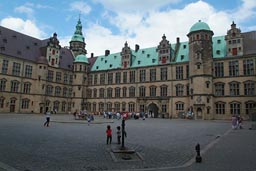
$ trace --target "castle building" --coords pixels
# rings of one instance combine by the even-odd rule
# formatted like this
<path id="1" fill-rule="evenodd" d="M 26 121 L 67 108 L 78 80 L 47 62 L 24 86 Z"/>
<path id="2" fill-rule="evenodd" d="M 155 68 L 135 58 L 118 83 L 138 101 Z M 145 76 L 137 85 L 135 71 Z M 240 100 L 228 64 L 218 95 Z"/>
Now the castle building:
<path id="1" fill-rule="evenodd" d="M 82 32 L 82 25 L 79 18 L 69 47 L 60 47 L 56 32 L 46 40 L 40 40 L 0 26 L 0 113 L 44 113 L 46 109 L 55 110 L 59 113 L 66 113 L 85 109 L 91 112 L 96 113 L 107 111 L 146 112 L 158 117 L 178 117 L 187 112 L 194 113 L 196 118 L 207 119 L 229 119 L 232 115 L 237 114 L 247 118 L 252 110 L 256 108 L 256 31 L 242 33 L 233 21 L 226 35 L 214 37 L 214 33 L 205 22 L 199 21 L 190 28 L 187 35 L 188 41 L 182 43 L 178 37 L 175 43 L 170 43 L 165 35 L 155 47 L 141 49 L 137 44 L 133 50 L 126 41 L 120 53 L 110 53 L 110 50 L 106 50 L 104 55 L 99 56 L 87 55 L 85 39 Z"/>

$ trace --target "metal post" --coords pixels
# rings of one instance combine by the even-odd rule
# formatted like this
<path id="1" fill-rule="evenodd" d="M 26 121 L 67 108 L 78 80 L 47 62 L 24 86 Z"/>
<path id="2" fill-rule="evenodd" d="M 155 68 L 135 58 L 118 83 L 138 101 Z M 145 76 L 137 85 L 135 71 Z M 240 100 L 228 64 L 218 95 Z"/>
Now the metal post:
<path id="1" fill-rule="evenodd" d="M 123 119 L 122 122 L 122 138 L 121 149 L 125 149 L 124 144 L 125 128 L 125 119 Z"/>

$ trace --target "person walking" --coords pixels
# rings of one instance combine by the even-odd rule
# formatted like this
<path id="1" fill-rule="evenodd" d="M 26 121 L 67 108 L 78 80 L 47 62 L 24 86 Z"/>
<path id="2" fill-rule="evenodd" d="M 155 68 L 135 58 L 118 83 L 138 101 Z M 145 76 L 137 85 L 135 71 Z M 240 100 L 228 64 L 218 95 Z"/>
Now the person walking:
<path id="1" fill-rule="evenodd" d="M 117 126 L 117 140 L 118 144 L 121 144 L 121 127 L 119 126 Z"/>
<path id="2" fill-rule="evenodd" d="M 107 144 L 111 144 L 112 140 L 112 130 L 110 125 L 108 125 L 107 128 L 106 132 L 107 136 Z"/>
<path id="3" fill-rule="evenodd" d="M 45 126 L 49 127 L 50 119 L 51 112 L 47 111 L 49 110 L 47 109 L 45 114 L 46 116 L 46 122 L 44 123 L 44 127 Z"/>

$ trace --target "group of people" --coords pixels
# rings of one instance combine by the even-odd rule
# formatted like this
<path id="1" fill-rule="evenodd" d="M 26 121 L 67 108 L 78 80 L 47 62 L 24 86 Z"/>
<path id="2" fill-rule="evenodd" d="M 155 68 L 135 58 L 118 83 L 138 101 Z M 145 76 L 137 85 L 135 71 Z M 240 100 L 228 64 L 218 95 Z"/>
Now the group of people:
<path id="1" fill-rule="evenodd" d="M 110 125 L 108 125 L 107 128 L 106 132 L 107 138 L 107 142 L 105 143 L 110 144 L 112 143 L 112 130 Z M 121 144 L 121 127 L 119 126 L 117 126 L 117 133 L 116 131 L 117 135 L 117 143 L 120 144 Z M 127 135 L 125 130 L 124 133 L 125 138 Z"/>
<path id="2" fill-rule="evenodd" d="M 233 115 L 232 118 L 232 129 L 242 129 L 243 128 L 242 125 L 243 118 L 241 116 L 237 115 Z"/>

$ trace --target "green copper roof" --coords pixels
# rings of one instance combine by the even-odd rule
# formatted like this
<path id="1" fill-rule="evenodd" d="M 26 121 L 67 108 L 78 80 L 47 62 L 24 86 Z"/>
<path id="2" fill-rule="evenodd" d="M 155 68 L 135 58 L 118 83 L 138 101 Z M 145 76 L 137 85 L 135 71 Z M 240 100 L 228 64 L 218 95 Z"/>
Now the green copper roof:
<path id="1" fill-rule="evenodd" d="M 225 36 L 217 36 L 219 37 L 214 37 L 212 38 L 213 44 L 213 58 L 222 58 L 226 56 L 226 48 L 227 50 L 226 45 Z"/>
<path id="2" fill-rule="evenodd" d="M 190 32 L 192 32 L 200 30 L 204 30 L 211 31 L 211 30 L 208 24 L 204 22 L 203 23 L 200 19 L 198 22 L 193 25 L 190 29 Z"/>
<path id="3" fill-rule="evenodd" d="M 73 36 L 72 37 L 71 41 L 75 41 L 84 42 L 84 37 L 82 31 L 82 25 L 80 19 L 79 17 L 79 19 L 76 26 L 76 30 Z"/>
<path id="4" fill-rule="evenodd" d="M 91 71 L 94 71 L 107 70 L 121 68 L 121 58 L 120 53 L 113 53 L 115 54 L 110 54 L 107 56 L 99 56 L 96 60 L 94 64 L 91 69 Z"/>
<path id="5" fill-rule="evenodd" d="M 159 65 L 158 63 L 159 61 L 158 54 L 157 50 L 156 52 L 157 47 L 153 47 L 149 48 L 140 49 L 136 52 L 135 50 L 132 50 L 132 61 L 130 68 L 143 67 Z M 99 56 L 92 67 L 91 71 L 95 71 L 108 70 L 121 68 L 121 57 L 120 53 L 113 53 L 115 54 L 110 54 L 107 56 Z M 213 58 L 224 58 L 226 55 L 226 45 L 225 36 L 217 36 L 219 37 L 214 37 L 212 38 L 213 44 Z M 175 60 L 170 63 L 173 63 L 188 62 L 189 60 L 189 46 L 188 42 L 180 42 L 179 48 L 178 48 L 176 53 Z M 174 57 L 174 51 L 176 48 L 176 44 L 171 44 L 171 55 L 173 59 Z"/>
<path id="6" fill-rule="evenodd" d="M 87 59 L 86 55 L 81 54 L 77 56 L 76 57 L 74 62 L 76 63 L 78 62 L 85 63 L 90 63 L 88 61 L 88 57 Z"/>
<path id="7" fill-rule="evenodd" d="M 158 52 L 156 51 L 156 47 L 152 47 L 152 48 L 139 49 L 137 52 L 133 50 L 132 51 L 132 63 L 131 68 L 140 67 L 156 65 L 158 65 Z"/>

